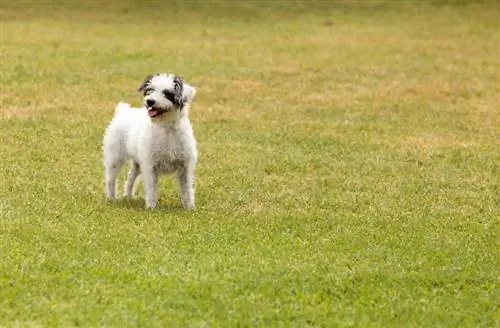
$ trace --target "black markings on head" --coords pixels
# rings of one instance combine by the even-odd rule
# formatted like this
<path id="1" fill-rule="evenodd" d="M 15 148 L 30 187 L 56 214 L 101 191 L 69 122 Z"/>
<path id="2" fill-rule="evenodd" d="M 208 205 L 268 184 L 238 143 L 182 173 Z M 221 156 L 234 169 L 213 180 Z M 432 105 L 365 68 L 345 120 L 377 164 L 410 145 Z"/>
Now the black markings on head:
<path id="1" fill-rule="evenodd" d="M 153 77 L 160 75 L 158 73 L 156 74 L 151 74 L 147 76 L 146 77 L 142 83 L 138 90 L 138 92 L 146 91 L 147 87 L 151 84 L 151 79 L 152 81 Z"/>
<path id="2" fill-rule="evenodd" d="M 179 106 L 176 99 L 175 93 L 167 89 L 164 89 L 162 92 L 166 99 L 167 99 L 175 105 Z"/>
<path id="3" fill-rule="evenodd" d="M 171 91 L 165 90 L 169 92 L 169 96 L 168 98 L 166 94 L 167 99 L 168 99 L 177 106 L 181 109 L 183 108 L 185 101 L 183 94 L 184 83 L 182 78 L 178 76 L 174 76 L 173 79 L 173 92 Z M 173 99 L 173 101 L 169 98 L 170 97 L 174 98 Z"/>

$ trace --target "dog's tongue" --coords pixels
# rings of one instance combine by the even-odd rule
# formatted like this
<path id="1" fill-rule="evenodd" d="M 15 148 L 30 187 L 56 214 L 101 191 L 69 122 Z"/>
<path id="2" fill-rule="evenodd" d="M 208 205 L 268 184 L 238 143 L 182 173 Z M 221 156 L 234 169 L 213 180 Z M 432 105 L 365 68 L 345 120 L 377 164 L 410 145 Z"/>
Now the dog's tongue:
<path id="1" fill-rule="evenodd" d="M 156 110 L 152 109 L 148 109 L 148 115 L 151 117 L 155 117 L 157 113 Z"/>

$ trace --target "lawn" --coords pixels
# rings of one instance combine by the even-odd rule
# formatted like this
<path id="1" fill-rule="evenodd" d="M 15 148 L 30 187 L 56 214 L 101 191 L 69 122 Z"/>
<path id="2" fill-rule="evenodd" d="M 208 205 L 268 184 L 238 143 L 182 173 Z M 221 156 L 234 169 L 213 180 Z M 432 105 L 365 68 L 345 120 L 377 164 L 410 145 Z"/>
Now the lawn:
<path id="1" fill-rule="evenodd" d="M 499 327 L 500 282 L 500 5 L 490 2 L 479 4 L 405 1 L 283 2 L 87 1 L 0 1 L 1 74 L 0 87 L 0 327 L 251 327 Z M 140 105 L 142 97 L 136 91 L 146 74 L 173 71 L 198 88 L 190 115 L 199 145 L 200 158 L 197 170 L 197 209 L 182 211 L 175 184 L 167 177 L 160 181 L 159 206 L 152 211 L 145 210 L 141 190 L 132 202 L 107 203 L 104 196 L 101 139 L 118 100 Z"/>

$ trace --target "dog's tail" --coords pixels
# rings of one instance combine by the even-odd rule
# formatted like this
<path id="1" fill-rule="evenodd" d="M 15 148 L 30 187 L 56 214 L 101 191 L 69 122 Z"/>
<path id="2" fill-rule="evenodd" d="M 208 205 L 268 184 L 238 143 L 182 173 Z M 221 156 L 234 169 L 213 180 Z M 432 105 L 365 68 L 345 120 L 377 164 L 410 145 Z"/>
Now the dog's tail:
<path id="1" fill-rule="evenodd" d="M 119 102 L 115 108 L 115 115 L 119 114 L 120 111 L 124 109 L 128 109 L 130 108 L 130 104 L 122 102 Z"/>

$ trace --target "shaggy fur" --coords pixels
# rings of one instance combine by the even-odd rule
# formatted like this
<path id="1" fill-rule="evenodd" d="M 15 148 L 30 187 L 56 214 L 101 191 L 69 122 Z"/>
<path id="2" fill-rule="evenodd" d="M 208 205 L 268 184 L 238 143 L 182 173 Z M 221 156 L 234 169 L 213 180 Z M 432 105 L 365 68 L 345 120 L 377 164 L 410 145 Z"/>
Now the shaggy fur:
<path id="1" fill-rule="evenodd" d="M 105 133 L 103 143 L 106 191 L 109 201 L 116 201 L 116 179 L 120 169 L 127 160 L 131 159 L 131 163 L 124 189 L 125 198 L 129 199 L 133 196 L 134 184 L 137 177 L 141 174 L 144 184 L 145 208 L 155 208 L 157 201 L 157 185 L 158 177 L 162 174 L 174 174 L 179 184 L 182 206 L 186 209 L 192 209 L 195 205 L 195 194 L 194 185 L 197 156 L 196 142 L 188 116 L 189 107 L 193 100 L 196 92 L 195 88 L 184 82 L 180 77 L 170 74 L 148 75 L 138 90 L 144 93 L 144 108 L 132 108 L 129 104 L 119 103 L 115 110 L 115 114 Z"/>

